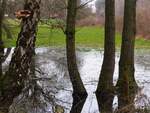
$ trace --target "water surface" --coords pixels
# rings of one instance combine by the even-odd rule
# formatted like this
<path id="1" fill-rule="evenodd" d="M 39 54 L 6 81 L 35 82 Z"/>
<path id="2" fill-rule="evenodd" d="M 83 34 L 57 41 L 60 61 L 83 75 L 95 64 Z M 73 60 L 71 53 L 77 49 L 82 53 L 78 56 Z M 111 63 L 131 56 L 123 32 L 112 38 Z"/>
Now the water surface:
<path id="1" fill-rule="evenodd" d="M 40 95 L 38 95 L 38 101 L 34 102 L 30 100 L 32 98 L 28 98 L 24 97 L 19 103 L 17 98 L 13 104 L 10 110 L 16 113 L 19 111 L 19 113 L 53 113 L 54 107 L 61 108 L 65 109 L 65 113 L 69 113 L 69 112 L 71 108 L 73 99 L 72 98 L 72 88 L 71 83 L 69 79 L 67 68 L 66 57 L 65 49 L 61 48 L 37 48 L 36 50 L 35 63 L 36 70 L 40 72 L 36 72 L 36 76 L 44 78 L 52 78 L 48 80 L 46 80 L 38 81 L 38 85 L 42 87 L 45 92 L 48 92 L 48 95 L 52 98 L 44 102 L 44 97 Z M 102 63 L 103 59 L 103 50 L 99 49 L 81 48 L 77 50 L 77 62 L 80 74 L 84 84 L 88 93 L 88 96 L 85 102 L 84 106 L 82 110 L 82 113 L 99 113 L 96 97 L 94 92 L 95 92 L 97 85 L 100 73 Z M 150 95 L 150 61 L 150 50 L 136 50 L 135 63 L 135 77 L 138 84 L 141 89 L 135 100 L 136 106 L 143 106 L 148 103 L 149 103 Z M 114 77 L 114 85 L 116 84 L 118 76 L 118 70 L 119 52 L 116 52 L 116 61 Z M 6 66 L 10 60 L 11 56 L 11 54 L 3 65 L 6 69 Z M 117 97 L 115 97 L 114 102 L 114 108 L 118 107 L 117 106 Z M 145 98 L 140 98 L 140 96 L 142 96 Z M 22 96 L 18 97 L 22 99 Z"/>

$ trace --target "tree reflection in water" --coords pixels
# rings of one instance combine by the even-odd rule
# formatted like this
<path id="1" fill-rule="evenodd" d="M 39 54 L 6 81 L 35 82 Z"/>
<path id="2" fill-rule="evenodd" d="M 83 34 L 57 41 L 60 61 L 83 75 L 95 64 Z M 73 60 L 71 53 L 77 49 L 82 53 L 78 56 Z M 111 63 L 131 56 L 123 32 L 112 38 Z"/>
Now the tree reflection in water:
<path id="1" fill-rule="evenodd" d="M 96 102 L 95 95 L 93 99 L 92 97 L 93 93 L 97 84 L 97 80 L 98 80 L 97 76 L 99 72 L 100 63 L 96 62 L 101 62 L 99 56 L 103 56 L 98 52 L 100 51 L 91 51 L 83 52 L 79 54 L 82 62 L 82 65 L 79 65 L 79 68 L 82 69 L 81 75 L 85 81 L 83 81 L 87 84 L 91 84 L 86 86 L 87 89 L 89 94 L 85 104 L 84 106 L 84 102 L 85 100 L 81 98 L 78 101 L 74 99 L 73 106 L 72 105 L 72 96 L 71 84 L 69 81 L 69 77 L 65 74 L 67 69 L 66 68 L 66 60 L 64 60 L 65 56 L 64 55 L 64 50 L 54 49 L 45 49 L 41 48 L 42 52 L 37 53 L 36 58 L 36 66 L 35 64 L 36 71 L 36 76 L 38 77 L 34 77 L 34 72 L 33 70 L 32 76 L 30 82 L 28 80 L 26 88 L 22 93 L 25 95 L 21 94 L 18 98 L 18 100 L 16 99 L 15 98 L 14 103 L 11 108 L 12 108 L 10 113 L 54 113 L 59 111 L 61 113 L 70 113 L 70 110 L 75 113 L 99 113 L 98 111 L 98 107 Z M 147 63 L 149 60 L 149 51 L 146 53 L 142 53 L 143 54 L 148 57 L 141 57 L 141 53 L 140 55 L 139 57 L 136 57 L 138 61 L 136 64 L 137 81 L 140 86 L 144 85 L 145 86 L 143 92 L 146 95 L 145 91 L 149 91 L 149 70 L 144 70 L 145 66 L 150 67 L 150 65 L 146 65 L 141 63 L 143 61 Z M 102 99 L 96 99 L 98 100 L 102 100 L 98 102 L 99 104 L 100 109 L 101 113 L 105 110 L 103 106 L 107 106 L 109 112 L 112 112 L 115 107 L 116 109 L 117 105 L 118 104 L 113 105 L 113 97 L 111 94 L 103 93 L 100 98 Z M 132 111 L 131 107 L 132 108 L 134 109 L 134 99 L 136 102 L 136 107 L 137 109 L 137 104 L 140 106 L 141 102 L 140 99 L 137 100 L 137 95 L 135 100 L 135 96 L 133 93 L 130 99 L 131 103 L 127 105 L 120 107 L 116 110 L 113 112 L 116 113 L 123 113 L 124 109 L 128 109 L 128 110 Z M 119 104 L 119 106 L 120 106 L 122 95 L 117 94 L 118 96 L 118 102 L 116 98 L 115 97 L 114 102 Z M 144 103 L 147 102 L 148 98 L 146 98 L 145 100 L 144 98 Z M 92 79 L 93 80 L 91 83 L 91 74 L 93 74 Z M 64 76 L 60 77 L 61 74 L 66 76 Z M 140 112 L 136 112 L 138 113 L 142 113 L 141 109 Z M 117 80 L 117 78 L 115 75 L 115 80 Z M 138 97 L 138 98 L 143 98 L 143 95 L 142 97 Z M 138 107 L 138 110 L 142 108 Z M 34 65 L 32 68 L 34 70 Z M 83 73 L 83 72 L 87 72 L 87 73 Z M 72 110 L 71 109 L 71 105 L 72 107 Z M 107 111 L 104 112 L 107 113 Z M 129 113 L 131 112 L 126 112 Z"/>
<path id="2" fill-rule="evenodd" d="M 134 90 L 130 91 L 129 95 L 126 95 L 129 97 L 124 96 L 124 93 L 126 92 L 121 92 L 119 93 L 118 91 L 118 109 L 116 113 L 136 113 L 135 102 L 135 100 L 137 93 L 135 90 L 133 91 Z"/>
<path id="3" fill-rule="evenodd" d="M 100 94 L 96 94 L 97 99 L 100 113 L 113 113 L 113 107 L 114 93 L 110 92 L 101 92 Z"/>
<path id="4" fill-rule="evenodd" d="M 75 94 L 73 94 L 73 103 L 70 113 L 81 113 L 83 107 L 87 97 L 87 95 L 82 96 L 84 97 L 79 97 Z"/>

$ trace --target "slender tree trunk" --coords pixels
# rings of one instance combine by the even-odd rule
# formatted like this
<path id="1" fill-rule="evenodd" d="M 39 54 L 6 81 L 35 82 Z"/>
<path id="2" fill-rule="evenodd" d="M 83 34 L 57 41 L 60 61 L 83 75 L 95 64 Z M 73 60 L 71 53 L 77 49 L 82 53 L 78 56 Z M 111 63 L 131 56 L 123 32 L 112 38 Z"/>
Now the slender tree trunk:
<path id="1" fill-rule="evenodd" d="M 1 0 L 0 3 L 1 1 L 0 6 L 0 79 L 2 75 L 2 64 L 4 53 L 4 46 L 2 38 L 2 30 L 4 15 L 6 7 L 7 0 Z"/>
<path id="2" fill-rule="evenodd" d="M 97 87 L 96 94 L 98 100 L 100 110 L 104 109 L 100 112 L 104 112 L 104 111 L 109 113 L 113 109 L 108 109 L 108 105 L 111 104 L 112 104 L 113 98 L 111 100 L 110 97 L 113 97 L 113 78 L 115 63 L 115 0 L 106 0 L 105 3 L 105 41 L 104 54 L 104 58 L 102 68 L 100 75 L 99 82 Z M 104 101 L 107 103 L 102 105 L 104 106 L 101 106 L 100 102 L 104 102 Z M 100 107 L 104 107 L 102 109 Z"/>
<path id="3" fill-rule="evenodd" d="M 2 4 L 0 4 L 0 78 L 2 75 L 2 60 L 4 52 L 4 50 L 2 49 L 4 49 L 3 45 L 2 36 L 2 25 L 3 17 L 2 13 L 3 15 L 2 10 Z"/>
<path id="4" fill-rule="evenodd" d="M 4 57 L 4 44 L 2 38 L 2 31 L 3 23 L 4 15 L 6 7 L 7 0 L 1 0 L 0 3 L 1 1 L 0 6 L 0 97 L 2 94 L 2 81 L 1 83 L 3 73 L 2 66 L 3 61 Z"/>
<path id="5" fill-rule="evenodd" d="M 30 73 L 31 70 L 30 69 L 32 58 L 32 57 L 34 54 L 35 44 L 37 28 L 38 23 L 40 16 L 40 6 L 41 0 L 25 0 L 25 2 L 24 9 L 27 10 L 31 11 L 31 15 L 30 16 L 26 18 L 22 18 L 22 25 L 20 33 L 19 33 L 17 41 L 15 50 L 12 56 L 12 57 L 11 61 L 9 65 L 9 69 L 3 77 L 3 87 L 1 99 L 0 107 L 2 106 L 6 107 L 5 112 L 9 111 L 8 110 L 8 108 L 12 103 L 14 98 L 18 96 L 21 92 L 24 87 L 24 82 L 28 77 Z"/>
<path id="6" fill-rule="evenodd" d="M 75 45 L 75 26 L 76 16 L 77 0 L 68 0 L 68 5 L 67 18 L 66 35 L 66 43 L 67 57 L 68 69 L 70 77 L 73 87 L 73 95 L 74 99 L 76 97 L 79 99 L 75 99 L 78 101 L 80 98 L 81 97 L 86 96 L 87 94 L 86 90 L 81 79 L 76 62 Z"/>
<path id="7" fill-rule="evenodd" d="M 122 41 L 121 54 L 119 64 L 119 79 L 117 84 L 118 92 L 118 97 L 120 97 L 119 106 L 124 106 L 130 103 L 130 99 L 129 96 L 130 96 L 132 92 L 136 90 L 137 86 L 134 75 L 135 68 L 134 67 L 134 48 L 135 44 L 136 26 L 136 0 L 125 0 L 124 20 L 124 24 L 122 36 Z"/>

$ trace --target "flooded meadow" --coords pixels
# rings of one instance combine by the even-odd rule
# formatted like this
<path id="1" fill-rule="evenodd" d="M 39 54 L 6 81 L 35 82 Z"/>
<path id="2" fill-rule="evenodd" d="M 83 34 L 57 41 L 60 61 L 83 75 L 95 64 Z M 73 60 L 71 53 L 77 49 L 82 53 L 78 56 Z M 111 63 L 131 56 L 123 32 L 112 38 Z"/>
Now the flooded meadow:
<path id="1" fill-rule="evenodd" d="M 73 101 L 72 96 L 72 86 L 68 74 L 67 67 L 66 52 L 64 48 L 52 48 L 45 47 L 36 49 L 36 54 L 34 58 L 32 67 L 34 71 L 33 75 L 31 75 L 31 81 L 27 81 L 27 86 L 19 97 L 15 99 L 13 104 L 10 108 L 10 113 L 69 113 L 71 109 Z M 88 93 L 88 97 L 79 104 L 83 104 L 77 107 L 84 107 L 82 108 L 76 108 L 78 109 L 82 109 L 81 113 L 99 113 L 98 103 L 95 95 L 95 91 L 97 87 L 99 77 L 104 53 L 103 49 L 79 48 L 77 50 L 77 62 L 79 71 L 84 84 L 86 89 Z M 135 100 L 135 107 L 141 108 L 150 104 L 150 50 L 146 49 L 147 50 L 137 49 L 135 52 L 135 76 L 139 89 L 138 93 L 136 95 Z M 118 77 L 118 70 L 119 54 L 119 50 L 116 54 L 116 61 L 114 77 L 114 85 L 116 84 Z M 8 65 L 11 58 L 11 54 L 6 60 L 3 65 L 4 70 L 6 70 Z M 117 96 L 114 96 L 113 107 L 114 111 L 118 105 L 118 100 Z M 13 54 L 13 48 L 11 51 Z M 38 86 L 36 89 L 36 85 Z"/>

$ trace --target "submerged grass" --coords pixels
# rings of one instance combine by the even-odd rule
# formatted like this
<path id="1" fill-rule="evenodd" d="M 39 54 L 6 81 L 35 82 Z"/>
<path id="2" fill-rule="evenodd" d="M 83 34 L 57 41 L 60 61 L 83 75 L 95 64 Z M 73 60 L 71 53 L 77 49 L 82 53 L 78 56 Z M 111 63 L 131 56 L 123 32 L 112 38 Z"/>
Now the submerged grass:
<path id="1" fill-rule="evenodd" d="M 94 27 L 85 27 L 77 28 L 76 31 L 76 45 L 82 47 L 88 47 L 99 48 L 99 47 L 103 48 L 104 44 L 104 28 L 102 27 L 92 26 Z M 46 25 L 39 25 L 38 30 L 36 44 L 36 46 L 65 46 L 65 36 L 62 30 L 58 29 L 50 29 L 50 27 Z M 10 47 L 15 46 L 17 37 L 20 30 L 20 29 L 19 25 L 15 25 L 14 21 L 13 24 L 10 25 L 11 31 L 14 38 L 12 39 L 7 39 L 5 34 L 5 32 L 3 36 L 4 38 L 4 42 L 6 47 Z M 150 48 L 150 40 L 146 40 L 142 38 L 137 38 L 136 41 L 136 48 Z M 121 42 L 121 35 L 118 33 L 116 33 L 116 44 L 117 48 L 120 48 Z"/>

